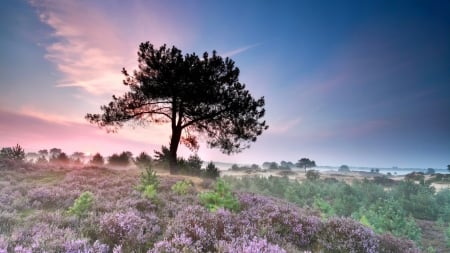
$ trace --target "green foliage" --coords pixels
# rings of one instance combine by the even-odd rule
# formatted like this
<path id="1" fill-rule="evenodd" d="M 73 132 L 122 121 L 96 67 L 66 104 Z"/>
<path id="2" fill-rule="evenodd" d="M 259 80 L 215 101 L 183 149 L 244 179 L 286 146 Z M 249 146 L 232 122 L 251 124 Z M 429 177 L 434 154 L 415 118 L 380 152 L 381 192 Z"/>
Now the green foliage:
<path id="1" fill-rule="evenodd" d="M 345 165 L 341 165 L 338 170 L 340 172 L 350 172 L 349 166 Z"/>
<path id="2" fill-rule="evenodd" d="M 208 163 L 208 164 L 204 173 L 204 177 L 209 178 L 215 179 L 219 177 L 220 176 L 220 172 L 216 166 L 215 166 L 213 162 Z"/>
<path id="3" fill-rule="evenodd" d="M 438 203 L 436 202 L 435 189 L 427 184 L 418 184 L 410 180 L 402 182 L 396 187 L 392 191 L 392 196 L 400 202 L 403 207 L 407 212 L 412 214 L 414 218 L 421 219 L 432 220 L 436 220 L 438 216 Z"/>
<path id="4" fill-rule="evenodd" d="M 314 204 L 313 204 L 315 209 L 320 210 L 320 211 L 322 218 L 326 218 L 325 219 L 336 215 L 336 213 L 333 207 L 326 201 L 319 197 L 315 198 L 314 199 Z"/>
<path id="5" fill-rule="evenodd" d="M 136 190 L 141 191 L 139 192 L 144 192 L 147 187 L 147 186 L 152 185 L 156 190 L 159 186 L 159 181 L 158 176 L 157 176 L 155 171 L 153 170 L 151 165 L 147 165 L 144 169 L 145 169 L 145 171 L 141 173 L 140 179 L 140 183 L 136 186 Z"/>
<path id="6" fill-rule="evenodd" d="M 441 220 L 446 222 L 450 222 L 450 189 L 444 189 L 440 191 L 435 195 L 436 202 L 438 206 L 438 216 Z"/>
<path id="7" fill-rule="evenodd" d="M 211 211 L 215 211 L 220 208 L 228 209 L 232 211 L 239 211 L 239 203 L 238 199 L 234 197 L 232 193 L 229 185 L 222 180 L 217 180 L 216 187 L 214 191 L 205 192 L 200 194 L 199 195 L 200 202 L 207 208 Z"/>
<path id="8" fill-rule="evenodd" d="M 88 191 L 86 191 L 81 194 L 75 201 L 72 207 L 69 208 L 68 213 L 80 217 L 85 216 L 87 212 L 91 209 L 94 202 L 94 198 L 92 193 Z"/>
<path id="9" fill-rule="evenodd" d="M 315 181 L 319 179 L 320 177 L 320 173 L 318 171 L 314 170 L 308 170 L 306 174 L 306 178 L 311 181 Z"/>
<path id="10" fill-rule="evenodd" d="M 370 227 L 377 233 L 382 233 L 389 232 L 396 236 L 406 237 L 417 242 L 419 242 L 421 238 L 421 233 L 419 228 L 412 217 L 407 215 L 405 211 L 400 204 L 400 203 L 392 198 L 378 201 L 367 208 L 362 208 L 359 212 L 355 214 L 356 218 Z"/>
<path id="11" fill-rule="evenodd" d="M 265 113 L 264 107 L 265 103 L 264 96 L 256 100 L 239 80 L 239 70 L 235 65 L 234 61 L 228 57 L 224 59 L 214 51 L 209 55 L 206 51 L 201 58 L 194 53 L 185 55 L 177 48 L 164 45 L 156 49 L 150 42 L 144 42 L 139 47 L 138 55 L 139 69 L 130 74 L 124 68 L 122 72 L 125 77 L 124 82 L 130 90 L 121 96 L 113 96 L 113 100 L 106 105 L 101 106 L 102 114 L 87 114 L 85 118 L 92 123 L 111 131 L 116 131 L 123 126 L 125 122 L 134 121 L 142 124 L 149 123 L 171 123 L 170 154 L 169 158 L 171 172 L 176 172 L 176 156 L 179 142 L 183 141 L 191 148 L 197 148 L 196 133 L 206 137 L 209 147 L 216 148 L 227 154 L 239 152 L 248 147 L 267 128 L 265 121 L 261 120 Z"/>
<path id="12" fill-rule="evenodd" d="M 304 168 L 306 172 L 307 167 L 308 168 L 316 167 L 316 165 L 315 161 L 311 160 L 308 158 L 302 158 L 296 163 L 296 167 L 303 168 Z"/>
<path id="13" fill-rule="evenodd" d="M 171 188 L 173 192 L 179 195 L 186 195 L 192 187 L 192 182 L 187 180 L 183 180 L 175 183 Z"/>
<path id="14" fill-rule="evenodd" d="M 25 152 L 23 148 L 18 144 L 15 145 L 17 146 L 11 147 L 5 147 L 0 150 L 0 158 L 7 159 L 9 159 L 17 161 L 23 161 L 25 158 Z"/>
<path id="15" fill-rule="evenodd" d="M 152 160 L 151 156 L 144 152 L 142 152 L 136 157 L 135 162 L 136 166 L 138 166 L 140 168 L 144 168 L 149 165 L 151 165 L 152 161 Z"/>
<path id="16" fill-rule="evenodd" d="M 450 225 L 445 231 L 446 240 L 448 248 L 449 246 L 450 248 Z"/>
<path id="17" fill-rule="evenodd" d="M 157 196 L 157 188 L 152 184 L 148 185 L 146 185 L 142 193 L 142 195 L 146 198 L 151 200 L 155 200 Z"/>

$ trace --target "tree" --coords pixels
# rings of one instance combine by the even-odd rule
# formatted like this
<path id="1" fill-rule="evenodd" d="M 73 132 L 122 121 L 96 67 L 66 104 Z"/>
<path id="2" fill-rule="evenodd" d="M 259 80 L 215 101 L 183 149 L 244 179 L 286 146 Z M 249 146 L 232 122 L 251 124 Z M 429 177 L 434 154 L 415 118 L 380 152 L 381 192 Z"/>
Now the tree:
<path id="1" fill-rule="evenodd" d="M 450 165 L 447 165 L 447 168 L 450 172 Z"/>
<path id="2" fill-rule="evenodd" d="M 171 134 L 169 146 L 169 161 L 171 173 L 177 173 L 177 152 L 180 142 L 193 150 L 197 150 L 199 146 L 197 139 L 199 135 L 204 136 L 209 147 L 216 148 L 227 154 L 240 152 L 257 139 L 268 127 L 262 119 L 265 113 L 264 106 L 264 97 L 254 99 L 244 85 L 238 81 L 239 70 L 235 65 L 234 61 L 228 58 L 224 59 L 214 51 L 210 57 L 206 51 L 201 58 L 195 54 L 187 54 L 183 56 L 181 51 L 175 47 L 169 48 L 165 45 L 156 50 L 150 42 L 140 44 L 138 55 L 139 69 L 131 75 L 125 69 L 121 70 L 125 77 L 124 84 L 131 90 L 119 97 L 113 95 L 113 100 L 107 105 L 101 106 L 102 114 L 87 114 L 85 119 L 110 132 L 115 132 L 127 122 L 138 124 L 154 123 L 158 124 L 169 123 L 171 127 Z"/>
<path id="3" fill-rule="evenodd" d="M 68 164 L 70 161 L 69 157 L 63 152 L 58 153 L 60 154 L 55 155 L 50 158 L 50 162 L 58 164 Z"/>
<path id="4" fill-rule="evenodd" d="M 25 153 L 23 148 L 18 144 L 15 145 L 17 146 L 10 147 L 6 147 L 1 149 L 0 152 L 0 158 L 9 159 L 17 161 L 23 161 L 25 158 Z"/>
<path id="5" fill-rule="evenodd" d="M 56 158 L 62 153 L 62 150 L 58 148 L 52 148 L 51 150 L 50 148 L 49 154 L 51 159 L 55 159 Z"/>
<path id="6" fill-rule="evenodd" d="M 309 168 L 316 167 L 315 161 L 311 160 L 308 158 L 302 158 L 297 162 L 296 167 L 303 168 L 304 168 L 304 169 L 306 173 L 306 169 Z"/>
<path id="7" fill-rule="evenodd" d="M 124 151 L 119 155 L 115 153 L 108 158 L 108 162 L 110 165 L 117 166 L 128 166 L 130 162 L 130 152 L 126 151 Z"/>
<path id="8" fill-rule="evenodd" d="M 90 164 L 98 166 L 100 166 L 104 165 L 104 160 L 103 156 L 99 153 L 97 153 L 92 157 L 92 161 L 91 159 Z"/>
<path id="9" fill-rule="evenodd" d="M 135 162 L 135 163 L 138 167 L 143 168 L 151 164 L 152 163 L 152 159 L 151 156 L 144 152 L 141 152 L 139 156 L 136 157 Z"/>
<path id="10" fill-rule="evenodd" d="M 350 169 L 348 165 L 341 165 L 338 170 L 340 172 L 350 172 Z"/>

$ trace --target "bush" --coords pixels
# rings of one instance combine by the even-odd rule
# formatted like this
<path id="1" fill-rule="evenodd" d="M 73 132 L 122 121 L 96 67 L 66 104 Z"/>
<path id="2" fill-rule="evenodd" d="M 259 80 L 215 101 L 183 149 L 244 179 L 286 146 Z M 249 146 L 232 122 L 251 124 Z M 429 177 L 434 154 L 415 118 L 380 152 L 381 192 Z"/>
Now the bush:
<path id="1" fill-rule="evenodd" d="M 16 161 L 24 161 L 25 157 L 25 153 L 23 148 L 18 144 L 15 145 L 17 146 L 11 147 L 6 147 L 1 149 L 0 152 L 0 158 L 6 159 L 10 159 Z"/>
<path id="2" fill-rule="evenodd" d="M 380 200 L 373 204 L 366 210 L 360 210 L 360 221 L 373 228 L 375 232 L 380 233 L 384 233 L 388 232 L 393 234 L 396 236 L 401 236 L 406 237 L 412 240 L 419 242 L 421 238 L 421 234 L 420 229 L 413 218 L 408 216 L 398 201 L 397 201 L 392 198 L 389 198 L 385 200 Z"/>
<path id="3" fill-rule="evenodd" d="M 87 211 L 92 208 L 92 207 L 94 200 L 93 195 L 91 192 L 87 191 L 81 194 L 75 201 L 72 207 L 69 208 L 68 212 L 79 217 L 86 215 Z"/>
<path id="4" fill-rule="evenodd" d="M 157 195 L 157 190 L 155 186 L 151 184 L 150 185 L 146 185 L 146 186 L 143 192 L 142 191 L 142 195 L 146 198 L 150 200 L 155 200 Z"/>
<path id="5" fill-rule="evenodd" d="M 136 166 L 138 166 L 140 168 L 145 168 L 147 166 L 151 165 L 152 161 L 152 158 L 147 153 L 143 152 L 142 151 L 138 157 L 136 157 L 135 162 Z"/>
<path id="6" fill-rule="evenodd" d="M 141 172 L 140 181 L 140 183 L 136 186 L 136 190 L 143 192 L 146 188 L 149 185 L 153 185 L 156 190 L 159 186 L 159 181 L 158 176 L 157 176 L 155 171 L 152 169 L 151 165 L 147 165 L 144 169 L 145 169 L 145 172 Z"/>
<path id="7" fill-rule="evenodd" d="M 397 237 L 396 237 L 389 233 L 386 234 L 378 235 L 379 245 L 379 253 L 396 253 L 402 251 L 400 252 L 407 253 L 420 253 L 421 251 L 416 247 L 414 242 L 410 240 Z"/>
<path id="8" fill-rule="evenodd" d="M 132 209 L 124 211 L 117 211 L 104 214 L 100 219 L 99 230 L 100 228 L 100 236 L 103 242 L 104 242 L 111 246 L 116 245 L 121 245 L 125 248 L 124 252 L 133 252 L 132 251 L 142 252 L 148 248 L 148 244 L 154 241 L 161 232 L 157 216 L 151 213 L 144 217 L 140 215 L 140 213 Z"/>
<path id="9" fill-rule="evenodd" d="M 187 180 L 183 180 L 175 183 L 171 188 L 173 192 L 179 195 L 186 195 L 192 187 L 192 182 L 191 182 Z"/>
<path id="10" fill-rule="evenodd" d="M 230 189 L 230 186 L 226 184 L 223 180 L 217 180 L 216 187 L 214 191 L 205 192 L 200 194 L 199 195 L 200 202 L 207 208 L 211 211 L 215 211 L 220 208 L 224 208 L 233 211 L 237 211 L 239 208 L 239 203 L 237 199 L 233 195 Z"/>
<path id="11" fill-rule="evenodd" d="M 326 221 L 323 228 L 319 233 L 317 239 L 319 248 L 325 252 L 336 253 L 359 253 L 361 252 L 374 253 L 378 252 L 378 239 L 372 230 L 349 218 L 341 218 L 335 217 Z"/>
<path id="12" fill-rule="evenodd" d="M 338 170 L 340 172 L 350 172 L 349 166 L 345 165 L 341 165 Z"/>
<path id="13" fill-rule="evenodd" d="M 113 166 L 128 166 L 130 162 L 130 159 L 132 154 L 129 152 L 124 151 L 119 155 L 114 153 L 113 155 L 108 158 L 108 163 Z"/>
<path id="14" fill-rule="evenodd" d="M 314 170 L 309 170 L 308 172 L 307 170 L 306 176 L 308 180 L 313 181 L 318 180 L 320 177 L 320 173 L 318 171 Z"/>
<path id="15" fill-rule="evenodd" d="M 205 177 L 208 178 L 216 179 L 217 178 L 220 176 L 220 172 L 216 166 L 215 166 L 213 162 L 210 162 L 207 166 L 205 171 L 204 174 Z"/>
<path id="16" fill-rule="evenodd" d="M 103 156 L 99 153 L 97 153 L 92 157 L 92 161 L 91 159 L 90 164 L 98 166 L 100 166 L 104 165 L 104 160 Z"/>

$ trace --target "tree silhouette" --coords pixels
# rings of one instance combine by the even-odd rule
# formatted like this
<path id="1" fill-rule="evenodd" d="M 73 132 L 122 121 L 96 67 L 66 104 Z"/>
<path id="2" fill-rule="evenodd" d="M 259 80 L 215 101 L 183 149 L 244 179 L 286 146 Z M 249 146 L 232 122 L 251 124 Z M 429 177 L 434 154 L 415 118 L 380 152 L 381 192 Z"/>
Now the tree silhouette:
<path id="1" fill-rule="evenodd" d="M 308 158 L 301 158 L 296 164 L 296 166 L 300 168 L 304 168 L 304 169 L 306 173 L 306 169 L 309 168 L 316 167 L 315 161 L 311 160 Z"/>
<path id="2" fill-rule="evenodd" d="M 228 58 L 223 59 L 214 50 L 211 57 L 206 51 L 201 58 L 194 53 L 183 55 L 181 51 L 175 47 L 169 48 L 165 45 L 156 50 L 151 43 L 147 42 L 140 45 L 138 53 L 139 69 L 130 75 L 124 68 L 122 72 L 125 76 L 124 84 L 131 90 L 119 97 L 113 95 L 113 100 L 107 105 L 101 106 L 102 114 L 87 114 L 86 119 L 102 128 L 114 132 L 123 126 L 127 122 L 138 124 L 154 123 L 158 124 L 170 123 L 171 133 L 169 148 L 170 154 L 169 161 L 171 174 L 176 172 L 177 151 L 180 142 L 194 150 L 198 149 L 198 135 L 205 136 L 209 147 L 216 148 L 227 154 L 239 152 L 248 147 L 267 127 L 265 121 L 260 121 L 264 115 L 264 98 L 254 99 L 244 85 L 238 81 L 239 70 L 235 65 L 234 61 Z"/>

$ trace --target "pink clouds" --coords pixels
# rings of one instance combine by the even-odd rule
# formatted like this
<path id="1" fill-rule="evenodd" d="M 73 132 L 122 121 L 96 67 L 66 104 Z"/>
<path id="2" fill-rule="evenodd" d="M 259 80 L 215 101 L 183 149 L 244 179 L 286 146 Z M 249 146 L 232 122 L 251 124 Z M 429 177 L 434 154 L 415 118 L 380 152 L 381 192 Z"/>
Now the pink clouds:
<path id="1" fill-rule="evenodd" d="M 53 41 L 45 46 L 47 53 L 45 57 L 54 64 L 64 77 L 56 86 L 61 87 L 78 87 L 92 94 L 110 94 L 123 91 L 121 69 L 125 67 L 130 70 L 135 68 L 137 47 L 141 42 L 149 40 L 157 45 L 165 42 L 169 43 L 180 38 L 187 38 L 183 32 L 174 30 L 170 22 L 160 18 L 162 15 L 155 6 L 150 10 L 136 3 L 133 8 L 121 9 L 114 12 L 114 16 L 107 10 L 114 7 L 102 2 L 100 6 L 90 1 L 68 1 L 46 0 L 44 1 L 30 1 L 37 10 L 40 20 L 52 29 Z"/>

